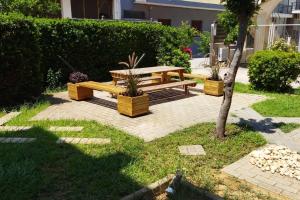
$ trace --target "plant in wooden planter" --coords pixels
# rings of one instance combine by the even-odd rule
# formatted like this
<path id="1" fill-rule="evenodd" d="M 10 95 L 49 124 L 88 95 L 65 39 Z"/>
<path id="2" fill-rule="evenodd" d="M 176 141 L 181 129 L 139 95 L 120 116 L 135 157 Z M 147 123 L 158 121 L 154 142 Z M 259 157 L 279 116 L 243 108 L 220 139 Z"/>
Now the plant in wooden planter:
<path id="1" fill-rule="evenodd" d="M 135 69 L 144 56 L 144 53 L 139 59 L 135 54 L 133 51 L 133 55 L 129 55 L 129 59 L 128 63 L 126 62 L 121 62 L 118 64 L 125 65 L 128 69 L 128 73 L 127 77 L 125 81 L 126 87 L 126 92 L 122 93 L 123 94 L 118 95 L 118 112 L 125 115 L 132 117 L 148 113 L 149 111 L 149 96 L 142 91 L 138 89 L 138 85 L 140 82 L 140 80 L 138 76 L 133 74 L 131 70 Z"/>
<path id="2" fill-rule="evenodd" d="M 79 86 L 78 83 L 86 81 L 88 81 L 88 77 L 87 75 L 80 72 L 74 72 L 70 74 L 69 79 L 71 81 L 67 84 L 68 88 L 68 93 L 70 98 L 78 101 L 88 99 L 93 97 L 93 90 L 91 89 L 86 88 L 82 87 Z"/>
<path id="3" fill-rule="evenodd" d="M 207 78 L 204 82 L 204 93 L 209 95 L 218 96 L 223 96 L 224 92 L 224 82 L 220 76 L 219 74 L 221 68 L 226 66 L 226 63 L 224 62 L 220 62 L 217 60 L 214 65 L 209 64 L 205 65 L 211 69 L 211 76 Z M 215 57 L 214 55 L 213 57 Z"/>

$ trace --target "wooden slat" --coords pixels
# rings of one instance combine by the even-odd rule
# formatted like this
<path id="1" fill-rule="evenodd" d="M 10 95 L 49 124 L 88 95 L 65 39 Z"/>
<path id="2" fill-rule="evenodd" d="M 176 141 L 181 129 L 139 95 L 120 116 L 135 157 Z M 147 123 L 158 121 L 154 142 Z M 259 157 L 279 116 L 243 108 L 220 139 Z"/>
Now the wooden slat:
<path id="1" fill-rule="evenodd" d="M 104 83 L 100 83 L 92 81 L 88 81 L 86 82 L 78 83 L 77 85 L 81 87 L 83 87 L 95 90 L 104 91 L 109 92 L 115 94 L 119 94 L 125 92 L 125 88 L 117 86 L 105 84 Z"/>
<path id="2" fill-rule="evenodd" d="M 143 77 L 138 79 L 142 82 L 145 81 L 157 80 L 161 80 L 161 76 L 150 76 L 148 77 Z M 124 80 L 120 80 L 119 82 L 118 80 L 118 84 L 123 84 L 126 82 Z"/>
<path id="3" fill-rule="evenodd" d="M 195 81 L 185 80 L 186 81 L 175 82 L 159 85 L 150 86 L 146 87 L 141 87 L 140 89 L 145 92 L 147 92 L 159 90 L 170 88 L 172 88 L 182 86 L 196 86 L 197 83 Z"/>
<path id="4" fill-rule="evenodd" d="M 185 73 L 183 74 L 185 78 L 198 79 L 202 80 L 206 80 L 207 78 L 207 76 L 206 75 L 196 74 L 189 74 Z M 175 77 L 179 77 L 179 74 L 175 72 L 168 72 L 167 75 L 170 76 Z"/>
<path id="5" fill-rule="evenodd" d="M 164 66 L 156 66 L 158 67 L 153 67 L 139 68 L 133 69 L 131 70 L 132 74 L 136 75 L 153 74 L 151 73 L 162 72 L 168 72 L 184 70 L 185 69 L 180 67 Z M 128 76 L 129 73 L 127 72 L 130 70 L 114 70 L 109 72 L 114 76 L 112 77 L 127 76 Z"/>

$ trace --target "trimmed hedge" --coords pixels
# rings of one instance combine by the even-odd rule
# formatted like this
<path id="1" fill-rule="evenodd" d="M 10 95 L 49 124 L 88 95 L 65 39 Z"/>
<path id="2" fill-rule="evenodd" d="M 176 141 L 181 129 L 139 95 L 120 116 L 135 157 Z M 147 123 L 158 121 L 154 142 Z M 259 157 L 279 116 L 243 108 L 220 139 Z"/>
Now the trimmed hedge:
<path id="1" fill-rule="evenodd" d="M 194 31 L 186 26 L 179 28 L 163 26 L 157 23 L 114 21 L 55 19 L 28 18 L 10 15 L 8 16 L 0 15 L 1 27 L 5 32 L 1 32 L 1 37 L 5 37 L 1 41 L 1 56 L 11 54 L 10 59 L 5 61 L 6 65 L 5 74 L 1 80 L 13 80 L 5 87 L 24 87 L 27 83 L 23 81 L 29 82 L 25 76 L 18 78 L 19 82 L 13 79 L 14 75 L 8 71 L 17 61 L 19 69 L 18 73 L 23 74 L 36 73 L 25 66 L 29 65 L 37 71 L 42 71 L 45 85 L 47 73 L 50 68 L 55 72 L 61 70 L 62 74 L 62 82 L 66 83 L 72 70 L 58 57 L 61 57 L 69 63 L 78 71 L 87 74 L 91 80 L 100 81 L 105 81 L 110 80 L 110 76 L 109 71 L 124 68 L 117 63 L 128 60 L 128 55 L 134 51 L 139 55 L 146 54 L 139 67 L 148 67 L 166 63 L 170 64 L 170 53 L 177 49 L 187 46 L 192 43 Z M 37 89 L 33 90 L 28 86 L 29 91 L 34 91 L 32 94 L 28 93 L 29 96 L 34 96 L 41 91 L 39 83 Z M 10 91 L 6 88 L 7 95 L 11 96 L 10 101 L 17 95 L 10 95 Z M 22 100 L 25 95 L 17 92 Z M 12 55 L 17 54 L 22 54 L 21 58 Z M 11 33 L 10 29 L 18 29 Z M 32 78 L 40 80 L 40 76 Z M 23 59 L 30 60 L 30 64 Z M 3 64 L 3 60 L 1 60 L 1 66 Z M 27 25 L 22 26 L 23 22 Z"/>
<path id="2" fill-rule="evenodd" d="M 11 105 L 15 103 L 23 103 L 23 102 L 39 95 L 42 91 L 42 81 L 43 75 L 40 68 L 40 63 L 41 53 L 39 45 L 39 36 L 38 31 L 31 19 L 24 19 L 21 17 L 14 15 L 13 20 L 7 16 L 1 16 L 0 19 L 0 71 L 0 105 Z"/>
<path id="3" fill-rule="evenodd" d="M 296 80 L 300 73 L 300 53 L 295 53 L 279 51 L 273 51 L 267 50 L 265 51 L 258 51 L 250 58 L 248 67 L 249 67 L 248 75 L 249 75 L 250 82 L 253 88 L 260 90 L 276 91 L 281 92 L 286 90 L 290 88 L 290 83 Z"/>

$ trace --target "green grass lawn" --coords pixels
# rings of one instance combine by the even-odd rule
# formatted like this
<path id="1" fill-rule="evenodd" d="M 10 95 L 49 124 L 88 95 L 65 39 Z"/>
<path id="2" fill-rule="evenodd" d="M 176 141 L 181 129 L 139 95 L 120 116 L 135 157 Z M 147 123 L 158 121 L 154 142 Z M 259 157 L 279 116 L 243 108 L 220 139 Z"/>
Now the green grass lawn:
<path id="1" fill-rule="evenodd" d="M 22 114 L 8 123 L 10 125 L 34 125 L 33 129 L 22 132 L 0 132 L 0 137 L 34 137 L 38 139 L 33 143 L 27 144 L 0 144 L 0 185 L 1 199 L 9 200 L 36 199 L 117 199 L 130 193 L 171 173 L 175 173 L 179 169 L 184 171 L 186 176 L 200 187 L 209 190 L 214 190 L 214 182 L 209 178 L 213 176 L 213 171 L 221 169 L 225 165 L 232 163 L 256 148 L 265 144 L 265 140 L 258 134 L 246 128 L 233 125 L 229 126 L 228 131 L 229 135 L 225 141 L 216 140 L 213 136 L 214 124 L 200 124 L 174 133 L 164 138 L 147 143 L 114 128 L 89 121 L 77 121 L 67 120 L 34 122 L 28 120 L 36 114 L 49 106 L 49 102 L 40 102 L 31 107 L 26 106 L 21 108 Z M 111 138 L 112 143 L 107 145 L 73 145 L 69 144 L 59 145 L 55 143 L 58 138 L 63 137 L 82 137 Z M 188 145 L 201 144 L 206 151 L 207 156 L 183 156 L 178 153 L 178 145 Z M 46 129 L 52 125 L 83 126 L 84 130 L 80 133 L 56 132 L 51 132 Z"/>
<path id="2" fill-rule="evenodd" d="M 240 83 L 236 83 L 235 91 L 238 92 L 243 93 L 258 94 L 265 95 L 269 98 L 267 100 L 257 103 L 252 106 L 254 110 L 255 110 L 264 116 L 269 117 L 300 117 L 300 99 L 299 90 L 292 91 L 294 92 L 292 93 L 275 93 L 259 91 L 251 90 L 249 86 L 249 85 L 244 84 Z"/>
<path id="3" fill-rule="evenodd" d="M 275 125 L 277 126 L 277 127 L 281 129 L 281 131 L 285 132 L 283 133 L 288 133 L 292 132 L 292 131 L 297 129 L 300 128 L 300 124 L 294 123 L 280 123 Z"/>

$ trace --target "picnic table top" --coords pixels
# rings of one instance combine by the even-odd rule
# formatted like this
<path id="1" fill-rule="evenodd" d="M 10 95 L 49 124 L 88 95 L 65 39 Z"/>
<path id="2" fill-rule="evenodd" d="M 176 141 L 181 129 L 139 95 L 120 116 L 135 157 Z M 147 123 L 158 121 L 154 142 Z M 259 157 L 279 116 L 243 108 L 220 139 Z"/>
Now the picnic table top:
<path id="1" fill-rule="evenodd" d="M 178 71 L 183 70 L 185 69 L 181 67 L 167 66 L 155 66 L 157 67 L 152 67 L 140 68 L 132 69 L 132 74 L 137 75 L 141 75 L 154 73 L 159 72 L 165 72 Z M 128 69 L 124 69 L 126 70 L 114 70 L 110 71 L 111 74 L 128 75 Z"/>

